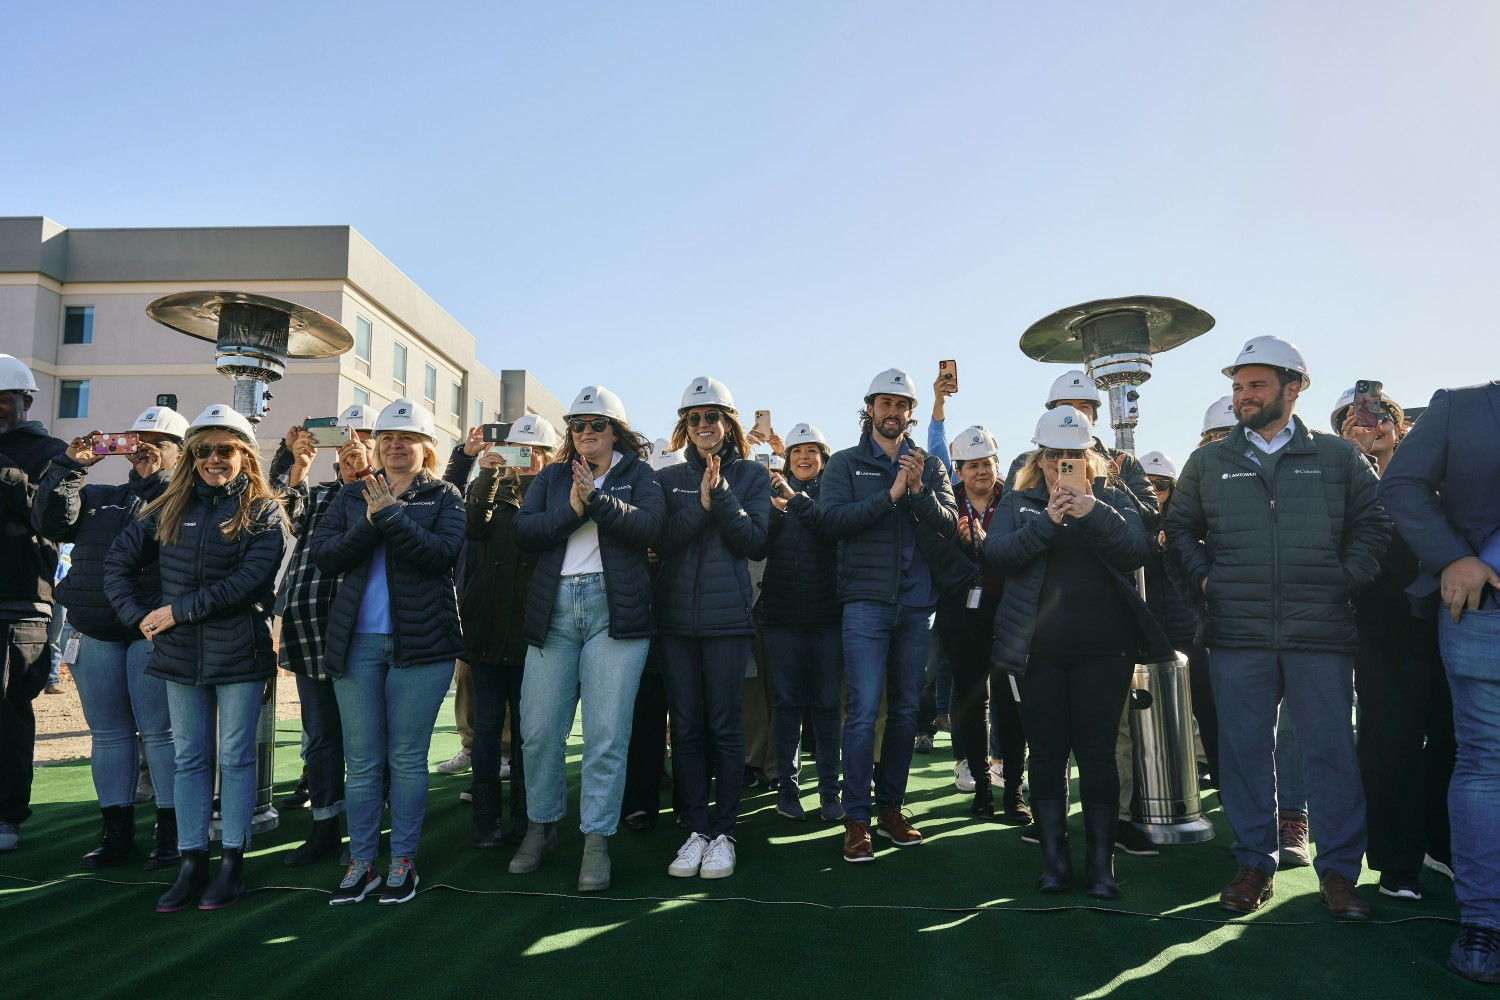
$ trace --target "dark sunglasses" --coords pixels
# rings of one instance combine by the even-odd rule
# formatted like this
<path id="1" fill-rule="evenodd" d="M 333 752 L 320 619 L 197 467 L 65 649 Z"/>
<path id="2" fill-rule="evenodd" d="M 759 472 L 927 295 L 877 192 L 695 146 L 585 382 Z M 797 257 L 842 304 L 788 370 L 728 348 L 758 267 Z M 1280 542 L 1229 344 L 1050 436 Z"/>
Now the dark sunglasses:
<path id="1" fill-rule="evenodd" d="M 701 414 L 696 412 L 690 413 L 686 416 L 686 421 L 690 427 L 698 427 L 702 422 L 706 422 L 711 425 L 719 423 L 722 415 L 719 411 L 710 409 Z"/>
<path id="2" fill-rule="evenodd" d="M 1044 449 L 1044 458 L 1049 461 L 1054 461 L 1065 458 L 1072 459 L 1078 459 L 1084 457 L 1085 452 L 1082 450 L 1066 450 Z"/>
<path id="3" fill-rule="evenodd" d="M 610 425 L 609 419 L 604 417 L 596 417 L 588 420 L 580 419 L 572 419 L 569 423 L 572 433 L 582 433 L 587 427 L 597 433 L 603 433 Z"/>
<path id="4" fill-rule="evenodd" d="M 1160 492 L 1165 491 L 1170 491 L 1173 487 L 1172 481 L 1161 479 L 1150 479 L 1152 488 L 1156 491 Z"/>
<path id="5" fill-rule="evenodd" d="M 194 457 L 199 460 L 205 460 L 216 454 L 220 459 L 226 459 L 232 456 L 239 450 L 237 445 L 224 443 L 213 445 L 204 443 L 196 445 L 193 450 Z"/>

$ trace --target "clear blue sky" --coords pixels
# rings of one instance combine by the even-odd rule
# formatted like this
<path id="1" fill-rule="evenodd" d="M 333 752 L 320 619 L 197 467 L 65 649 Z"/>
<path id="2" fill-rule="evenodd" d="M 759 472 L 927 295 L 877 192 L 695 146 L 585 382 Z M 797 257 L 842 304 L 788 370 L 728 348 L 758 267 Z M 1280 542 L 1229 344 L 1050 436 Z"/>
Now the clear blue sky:
<path id="1" fill-rule="evenodd" d="M 1144 395 L 1139 446 L 1186 457 L 1206 406 L 1229 389 L 1219 371 L 1248 336 L 1275 332 L 1303 348 L 1314 380 L 1302 412 L 1321 427 L 1337 394 L 1359 377 L 1381 378 L 1398 401 L 1424 402 L 1434 388 L 1500 377 L 1500 327 L 1490 309 L 1500 271 L 1500 6 L 1491 1 L 1003 4 L 996 2 L 260 4 L 226 12 L 213 5 L 24 4 L 0 21 L 0 83 L 8 98 L 0 147 L 0 215 L 45 214 L 70 227 L 350 223 L 478 336 L 488 366 L 531 368 L 566 404 L 580 385 L 600 380 L 622 394 L 639 429 L 662 435 L 690 378 L 711 373 L 730 384 L 743 412 L 770 407 L 781 431 L 806 418 L 846 445 L 866 383 L 880 368 L 903 366 L 922 387 L 924 418 L 938 359 L 959 358 L 963 393 L 950 405 L 950 431 L 977 421 L 995 430 L 1007 455 L 1026 447 L 1045 387 L 1062 369 L 1025 360 L 1016 343 L 1028 323 L 1073 301 L 1136 292 L 1183 297 L 1218 317 L 1212 333 L 1161 359 Z"/>

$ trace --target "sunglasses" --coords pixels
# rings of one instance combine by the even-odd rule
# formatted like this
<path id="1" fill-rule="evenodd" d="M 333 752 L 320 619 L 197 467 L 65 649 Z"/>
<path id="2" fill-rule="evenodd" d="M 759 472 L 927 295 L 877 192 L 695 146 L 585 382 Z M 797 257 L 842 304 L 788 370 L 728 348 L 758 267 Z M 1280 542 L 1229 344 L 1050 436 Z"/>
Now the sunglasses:
<path id="1" fill-rule="evenodd" d="M 696 412 L 690 413 L 685 418 L 689 426 L 698 427 L 701 423 L 706 422 L 711 425 L 718 424 L 722 416 L 719 411 L 710 409 L 701 414 Z"/>
<path id="2" fill-rule="evenodd" d="M 569 423 L 570 428 L 573 433 L 582 433 L 586 428 L 598 433 L 604 432 L 610 425 L 609 419 L 604 417 L 596 417 L 588 420 L 580 419 L 572 419 Z"/>
<path id="3" fill-rule="evenodd" d="M 1054 461 L 1065 458 L 1074 459 L 1078 459 L 1084 457 L 1085 452 L 1082 450 L 1066 450 L 1044 449 L 1043 455 L 1046 460 L 1050 461 Z"/>
<path id="4" fill-rule="evenodd" d="M 1172 481 L 1153 479 L 1150 481 L 1153 489 L 1158 492 L 1163 492 L 1170 491 L 1173 487 Z"/>
<path id="5" fill-rule="evenodd" d="M 196 459 L 205 460 L 215 455 L 222 459 L 228 459 L 239 450 L 237 445 L 222 443 L 217 445 L 205 444 L 197 444 L 192 451 Z"/>

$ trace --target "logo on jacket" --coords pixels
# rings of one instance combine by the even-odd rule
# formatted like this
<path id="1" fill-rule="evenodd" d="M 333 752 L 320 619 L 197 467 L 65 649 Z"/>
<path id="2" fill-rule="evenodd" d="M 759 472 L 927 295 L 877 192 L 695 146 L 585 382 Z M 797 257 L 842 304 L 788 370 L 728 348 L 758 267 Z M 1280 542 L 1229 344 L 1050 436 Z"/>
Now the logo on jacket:
<path id="1" fill-rule="evenodd" d="M 1255 477 L 1258 473 L 1250 472 L 1243 472 L 1231 473 L 1227 472 L 1222 474 L 1221 479 L 1226 480 L 1237 478 Z"/>
<path id="2" fill-rule="evenodd" d="M 1315 474 L 1322 475 L 1322 469 L 1318 468 L 1298 468 L 1293 470 L 1295 474 Z"/>
<path id="3" fill-rule="evenodd" d="M 857 476 L 872 476 L 879 477 L 880 473 L 874 471 L 862 470 L 855 470 L 854 475 Z"/>

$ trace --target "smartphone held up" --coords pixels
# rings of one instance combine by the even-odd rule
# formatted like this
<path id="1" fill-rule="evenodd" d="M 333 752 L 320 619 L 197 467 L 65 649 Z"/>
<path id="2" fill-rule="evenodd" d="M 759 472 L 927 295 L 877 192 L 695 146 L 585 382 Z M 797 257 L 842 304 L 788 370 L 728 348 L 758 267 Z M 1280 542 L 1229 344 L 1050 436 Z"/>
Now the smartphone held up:
<path id="1" fill-rule="evenodd" d="M 317 448 L 338 448 L 352 438 L 352 430 L 346 426 L 339 426 L 337 417 L 322 417 L 318 418 L 306 418 L 303 423 L 303 430 L 309 434 Z"/>
<path id="2" fill-rule="evenodd" d="M 1356 425 L 1367 428 L 1376 427 L 1383 420 L 1390 419 L 1389 412 L 1383 403 L 1383 383 L 1375 380 L 1360 380 L 1355 383 L 1355 391 L 1352 407 Z"/>
<path id="3" fill-rule="evenodd" d="M 1089 493 L 1091 489 L 1088 476 L 1086 459 L 1060 459 L 1058 463 L 1058 482 L 1063 485 L 1080 493 Z"/>
<path id="4" fill-rule="evenodd" d="M 939 366 L 939 382 L 938 391 L 946 395 L 957 393 L 958 387 L 957 360 L 941 360 Z"/>
<path id="5" fill-rule="evenodd" d="M 113 455 L 127 455 L 136 453 L 139 449 L 139 435 L 134 431 L 114 433 L 98 433 L 91 435 L 90 439 L 93 455 L 97 457 L 107 457 Z"/>

